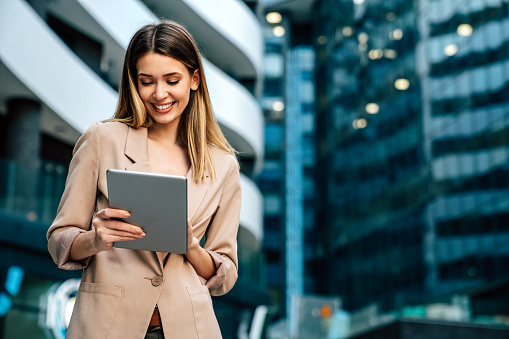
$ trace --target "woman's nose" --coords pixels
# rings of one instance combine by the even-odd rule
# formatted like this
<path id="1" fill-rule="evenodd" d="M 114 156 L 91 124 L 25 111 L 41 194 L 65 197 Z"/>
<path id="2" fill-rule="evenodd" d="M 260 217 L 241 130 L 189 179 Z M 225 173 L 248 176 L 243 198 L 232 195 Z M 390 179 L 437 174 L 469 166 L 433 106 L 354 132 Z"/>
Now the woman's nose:
<path id="1" fill-rule="evenodd" d="M 168 96 L 168 92 L 166 90 L 165 86 L 161 85 L 156 85 L 155 88 L 153 95 L 154 99 L 158 100 L 159 101 L 164 99 Z"/>

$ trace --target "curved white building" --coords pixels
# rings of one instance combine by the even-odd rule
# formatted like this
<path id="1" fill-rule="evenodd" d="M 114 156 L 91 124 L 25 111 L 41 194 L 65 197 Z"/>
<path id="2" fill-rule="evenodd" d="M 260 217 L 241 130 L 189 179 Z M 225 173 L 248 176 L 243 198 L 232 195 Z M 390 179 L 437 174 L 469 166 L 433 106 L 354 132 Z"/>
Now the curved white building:
<path id="1" fill-rule="evenodd" d="M 0 119 L 7 131 L 23 126 L 27 121 L 31 121 L 30 136 L 7 136 L 3 142 L 9 147 L 33 149 L 26 159 L 38 157 L 40 153 L 50 155 L 50 159 L 37 159 L 38 163 L 67 157 L 56 153 L 71 149 L 78 137 L 91 123 L 111 117 L 115 110 L 124 52 L 133 33 L 144 24 L 158 21 L 163 18 L 176 20 L 186 26 L 196 39 L 203 54 L 207 80 L 216 117 L 226 136 L 241 157 L 243 200 L 239 236 L 240 281 L 243 281 L 243 264 L 250 266 L 253 257 L 259 252 L 262 236 L 262 196 L 251 178 L 257 171 L 263 158 L 263 116 L 254 92 L 261 73 L 263 46 L 261 27 L 256 16 L 244 2 L 233 0 L 175 0 L 171 1 L 155 0 L 91 0 L 35 1 L 12 0 L 0 2 Z M 44 222 L 49 220 L 39 220 L 40 214 L 35 213 L 35 219 Z M 24 162 L 22 155 L 13 161 Z"/>

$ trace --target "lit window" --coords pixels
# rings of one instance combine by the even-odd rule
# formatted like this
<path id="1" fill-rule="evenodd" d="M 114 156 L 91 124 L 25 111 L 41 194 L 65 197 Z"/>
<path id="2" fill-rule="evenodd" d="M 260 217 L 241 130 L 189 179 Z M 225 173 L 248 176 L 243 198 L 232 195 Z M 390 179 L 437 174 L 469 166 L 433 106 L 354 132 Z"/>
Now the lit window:
<path id="1" fill-rule="evenodd" d="M 368 42 L 369 38 L 368 34 L 367 34 L 363 32 L 358 35 L 358 40 L 360 44 L 366 44 Z"/>
<path id="2" fill-rule="evenodd" d="M 455 44 L 449 44 L 451 45 L 447 45 L 444 49 L 444 54 L 448 56 L 454 56 L 458 51 L 458 46 Z"/>
<path id="3" fill-rule="evenodd" d="M 352 27 L 346 26 L 344 28 L 343 26 L 342 33 L 345 37 L 349 37 L 353 35 L 353 31 L 354 32 Z"/>
<path id="4" fill-rule="evenodd" d="M 403 36 L 403 32 L 402 29 L 397 28 L 389 33 L 389 38 L 392 40 L 401 40 Z"/>
<path id="5" fill-rule="evenodd" d="M 277 101 L 273 103 L 272 107 L 274 111 L 283 111 L 285 107 L 284 103 L 280 101 Z"/>
<path id="6" fill-rule="evenodd" d="M 473 31 L 473 29 L 471 25 L 469 24 L 462 24 L 458 26 L 457 30 L 457 34 L 461 36 L 467 37 L 472 35 Z"/>
<path id="7" fill-rule="evenodd" d="M 374 60 L 382 58 L 383 54 L 383 51 L 380 49 L 375 49 L 370 51 L 369 50 L 368 57 L 372 60 Z"/>
<path id="8" fill-rule="evenodd" d="M 379 109 L 380 109 L 378 104 L 374 103 L 368 103 L 365 108 L 366 112 L 370 114 L 375 114 L 379 113 Z"/>
<path id="9" fill-rule="evenodd" d="M 366 127 L 367 126 L 367 122 L 366 119 L 362 118 L 358 119 L 355 119 L 352 124 L 355 130 L 356 129 L 362 129 Z"/>
<path id="10" fill-rule="evenodd" d="M 386 15 L 386 19 L 389 21 L 394 21 L 396 18 L 396 16 L 394 12 L 388 12 Z"/>
<path id="11" fill-rule="evenodd" d="M 271 23 L 272 24 L 276 24 L 281 22 L 282 21 L 282 17 L 280 13 L 276 12 L 270 12 L 266 14 L 266 18 L 267 22 Z"/>
<path id="12" fill-rule="evenodd" d="M 385 49 L 383 52 L 385 57 L 389 59 L 395 59 L 397 56 L 397 52 L 395 50 L 391 49 Z"/>
<path id="13" fill-rule="evenodd" d="M 285 34 L 285 28 L 282 26 L 275 26 L 272 30 L 273 35 L 277 37 L 283 37 Z"/>
<path id="14" fill-rule="evenodd" d="M 394 84 L 395 88 L 399 90 L 406 90 L 408 89 L 410 84 L 408 80 L 404 78 L 399 78 L 401 79 L 397 79 Z"/>
<path id="15" fill-rule="evenodd" d="M 317 40 L 319 44 L 324 45 L 326 44 L 328 40 L 326 36 L 324 35 L 320 35 L 322 36 L 319 36 Z"/>

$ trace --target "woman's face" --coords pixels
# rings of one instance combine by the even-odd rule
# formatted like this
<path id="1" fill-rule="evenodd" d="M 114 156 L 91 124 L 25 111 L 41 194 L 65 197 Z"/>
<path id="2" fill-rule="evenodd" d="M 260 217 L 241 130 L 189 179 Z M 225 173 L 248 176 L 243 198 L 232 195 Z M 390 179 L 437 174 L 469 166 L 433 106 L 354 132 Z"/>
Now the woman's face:
<path id="1" fill-rule="evenodd" d="M 151 52 L 141 57 L 137 63 L 138 92 L 145 105 L 147 111 L 156 124 L 178 124 L 182 113 L 188 104 L 191 90 L 197 90 L 199 85 L 200 79 L 198 69 L 191 75 L 183 63 L 177 60 L 167 56 Z"/>

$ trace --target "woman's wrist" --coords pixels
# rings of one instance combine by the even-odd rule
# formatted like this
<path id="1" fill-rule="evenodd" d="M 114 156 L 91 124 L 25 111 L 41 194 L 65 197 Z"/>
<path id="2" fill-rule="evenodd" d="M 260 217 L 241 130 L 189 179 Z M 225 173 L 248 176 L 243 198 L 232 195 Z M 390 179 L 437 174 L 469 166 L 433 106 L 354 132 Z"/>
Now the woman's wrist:
<path id="1" fill-rule="evenodd" d="M 189 247 L 188 248 L 187 254 L 193 255 L 195 253 L 200 251 L 201 247 L 197 238 L 193 237 L 193 238 Z"/>
<path id="2" fill-rule="evenodd" d="M 71 248 L 70 255 L 70 259 L 74 261 L 79 261 L 98 253 L 100 251 L 97 247 L 95 241 L 95 236 L 94 231 L 88 231 L 79 234 L 72 243 Z"/>
<path id="3" fill-rule="evenodd" d="M 207 251 L 201 247 L 198 238 L 193 238 L 186 254 L 186 258 L 191 264 L 194 268 L 198 275 L 206 279 L 210 279 L 215 273 L 215 268 L 214 263 L 211 257 Z"/>

